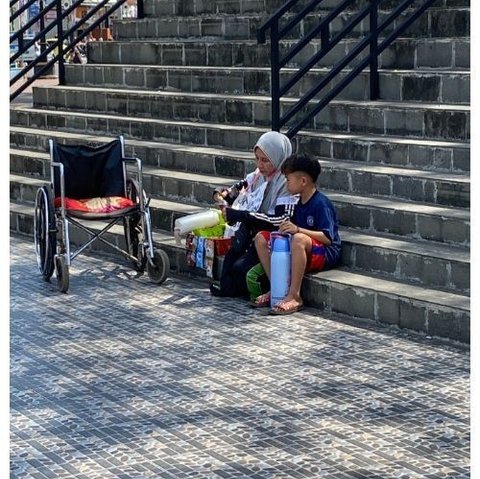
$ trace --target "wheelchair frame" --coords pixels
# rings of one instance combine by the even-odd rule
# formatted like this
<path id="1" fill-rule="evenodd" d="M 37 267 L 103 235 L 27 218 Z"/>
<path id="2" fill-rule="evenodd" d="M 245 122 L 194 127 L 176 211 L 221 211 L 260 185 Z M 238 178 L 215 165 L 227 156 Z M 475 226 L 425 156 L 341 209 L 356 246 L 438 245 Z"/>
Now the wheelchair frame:
<path id="1" fill-rule="evenodd" d="M 123 184 L 124 196 L 133 200 L 138 206 L 122 214 L 122 209 L 112 214 L 83 214 L 78 217 L 85 221 L 107 221 L 108 223 L 99 231 L 89 228 L 72 215 L 66 207 L 65 168 L 63 163 L 54 160 L 54 141 L 49 138 L 51 186 L 38 188 L 35 203 L 34 227 L 35 247 L 39 269 L 47 282 L 56 271 L 58 289 L 62 292 L 67 292 L 69 285 L 69 268 L 73 260 L 94 242 L 98 240 L 114 249 L 131 261 L 135 270 L 143 272 L 146 267 L 149 278 L 159 285 L 166 279 L 170 268 L 169 256 L 163 251 L 154 247 L 152 236 L 151 219 L 149 207 L 150 200 L 143 191 L 142 162 L 138 157 L 125 157 L 124 136 L 117 136 L 121 149 L 121 157 L 123 172 Z M 126 251 L 102 236 L 123 219 L 126 247 Z M 88 234 L 90 238 L 73 252 L 70 246 L 70 225 L 74 225 Z M 54 197 L 59 195 L 55 190 L 54 182 L 56 168 L 58 170 L 60 189 L 60 206 L 56 208 L 53 203 L 52 192 Z M 127 164 L 135 163 L 137 180 L 129 178 Z"/>

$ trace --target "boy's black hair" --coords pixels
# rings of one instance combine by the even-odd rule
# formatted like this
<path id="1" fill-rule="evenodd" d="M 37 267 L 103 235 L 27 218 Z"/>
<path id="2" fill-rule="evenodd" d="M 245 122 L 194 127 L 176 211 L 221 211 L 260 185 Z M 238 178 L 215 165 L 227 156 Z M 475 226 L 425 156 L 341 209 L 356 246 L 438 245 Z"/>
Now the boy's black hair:
<path id="1" fill-rule="evenodd" d="M 282 165 L 281 170 L 282 174 L 288 174 L 298 172 L 303 172 L 309 175 L 312 179 L 315 184 L 321 172 L 321 168 L 320 163 L 316 160 L 305 154 L 293 154 L 286 159 Z"/>

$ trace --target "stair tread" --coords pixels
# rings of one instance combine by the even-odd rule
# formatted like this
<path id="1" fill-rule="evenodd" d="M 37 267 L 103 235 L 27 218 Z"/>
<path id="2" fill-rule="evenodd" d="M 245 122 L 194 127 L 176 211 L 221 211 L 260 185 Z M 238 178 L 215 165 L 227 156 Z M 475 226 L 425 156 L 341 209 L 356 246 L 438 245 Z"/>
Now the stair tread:
<path id="1" fill-rule="evenodd" d="M 220 37 L 212 37 L 207 36 L 203 37 L 187 37 L 183 38 L 175 37 L 166 37 L 154 39 L 149 37 L 140 39 L 136 38 L 131 39 L 113 40 L 108 41 L 108 45 L 125 44 L 125 43 L 132 44 L 136 43 L 143 44 L 147 43 L 156 44 L 166 44 L 170 45 L 189 44 L 225 44 L 229 45 L 236 44 L 240 45 L 245 44 L 250 45 L 259 46 L 257 39 L 228 39 Z M 405 37 L 401 36 L 394 41 L 398 42 L 402 41 L 415 42 L 430 42 L 449 43 L 454 40 L 470 41 L 470 37 L 452 37 L 448 36 L 444 37 Z M 358 38 L 352 37 L 342 39 L 339 43 L 358 43 Z M 280 42 L 284 44 L 293 43 L 297 43 L 298 40 L 291 38 L 285 38 Z M 311 44 L 321 44 L 321 39 L 313 39 Z M 268 37 L 266 42 L 263 46 L 270 44 Z M 380 42 L 386 37 L 378 37 Z M 104 43 L 102 42 L 94 42 L 97 43 Z"/>
<path id="2" fill-rule="evenodd" d="M 407 211 L 412 213 L 433 215 L 464 220 L 470 220 L 470 211 L 465 208 L 459 208 L 453 207 L 432 205 L 423 203 L 402 201 L 397 199 L 393 199 L 355 195 L 322 189 L 322 190 L 332 201 L 342 203 L 380 208 L 401 211 Z M 192 173 L 176 172 L 176 178 L 181 178 L 190 181 L 202 181 L 202 178 L 208 184 L 221 186 L 231 184 L 232 178 L 220 178 Z M 47 183 L 47 180 L 37 177 L 31 177 L 10 173 L 10 179 L 21 183 L 34 184 L 42 184 Z M 172 178 L 171 171 L 158 169 L 153 168 L 149 173 L 159 176 L 163 176 L 167 178 Z M 152 199 L 152 201 L 164 201 Z M 169 208 L 174 211 L 176 208 Z M 144 173 L 148 171 L 144 168 Z"/>
<path id="3" fill-rule="evenodd" d="M 340 140 L 350 139 L 368 142 L 381 142 L 413 145 L 418 146 L 451 147 L 470 149 L 470 142 L 460 141 L 449 141 L 434 139 L 428 139 L 408 138 L 396 136 L 385 136 L 361 133 L 327 132 L 320 131 L 304 130 L 297 135 L 301 137 L 320 138 L 330 138 Z M 174 120 L 166 120 L 151 118 L 135 118 L 136 122 L 153 123 L 183 126 L 193 128 L 197 127 L 214 128 L 230 131 L 236 130 L 254 132 L 261 134 L 265 133 L 265 128 L 241 125 L 230 125 L 214 123 L 194 122 Z M 10 131 L 25 133 L 33 131 L 55 137 L 88 139 L 98 141 L 110 141 L 113 136 L 100 136 L 89 134 L 57 130 L 48 130 L 29 127 L 11 126 Z M 63 116 L 77 116 L 91 118 L 127 120 L 131 117 L 116 115 L 100 114 L 88 112 L 78 112 L 51 110 L 21 106 L 22 105 L 11 105 L 11 108 L 18 109 L 27 112 Z M 139 145 L 154 145 L 161 144 L 167 146 L 171 146 L 176 149 L 188 145 L 182 145 L 170 143 L 165 143 L 129 138 L 128 143 Z"/>
<path id="4" fill-rule="evenodd" d="M 202 72 L 207 71 L 223 71 L 256 72 L 270 72 L 270 67 L 254 67 L 222 66 L 170 65 L 166 64 L 162 65 L 136 64 L 124 64 L 90 63 L 85 64 L 66 64 L 66 68 L 84 69 L 89 68 L 131 68 L 138 69 L 142 68 L 157 69 L 161 71 L 170 70 L 180 70 L 198 71 Z M 451 70 L 443 68 L 435 69 L 422 68 L 410 69 L 385 69 L 379 68 L 378 71 L 380 74 L 425 75 L 463 75 L 470 76 L 470 70 Z M 311 68 L 309 72 L 313 73 L 330 72 L 330 68 Z M 297 72 L 300 68 L 283 67 L 281 72 L 290 73 Z M 352 68 L 345 68 L 344 71 L 350 71 Z M 370 74 L 365 71 L 364 74 Z"/>
<path id="5" fill-rule="evenodd" d="M 393 279 L 386 279 L 377 275 L 373 275 L 365 273 L 354 272 L 345 268 L 338 268 L 318 273 L 311 273 L 307 276 L 308 280 L 338 283 L 347 287 L 355 287 L 397 296 L 402 297 L 410 301 L 420 301 L 437 305 L 441 307 L 446 307 L 458 309 L 465 311 L 470 311 L 470 297 L 458 293 L 454 293 L 411 284 L 406 282 Z M 178 245 L 176 243 L 173 234 L 163 231 L 153 230 L 153 236 L 155 242 L 182 250 L 184 249 L 184 244 Z M 31 216 L 33 213 L 33 206 L 11 202 L 10 205 L 10 210 L 14 212 Z M 89 225 L 94 228 L 100 228 L 104 226 L 104 223 L 91 221 Z M 111 231 L 123 234 L 123 228 L 117 226 Z"/>
<path id="6" fill-rule="evenodd" d="M 470 176 L 466 174 L 447 172 L 442 172 L 409 168 L 388 166 L 371 163 L 364 163 L 357 161 L 333 160 L 318 157 L 322 167 L 328 167 L 337 169 L 352 170 L 368 173 L 376 173 L 386 175 L 415 177 L 427 180 L 433 180 L 453 182 L 466 184 L 470 184 Z M 145 172 L 153 175 L 187 179 L 192 177 L 197 181 L 201 181 L 212 182 L 222 184 L 228 184 L 232 182 L 232 178 L 228 177 L 221 177 L 198 173 L 193 173 L 144 165 L 143 168 Z M 34 151 L 15 148 L 10 148 L 10 153 L 30 157 L 49 159 L 49 154 L 41 152 Z M 219 149 L 203 147 L 193 148 L 183 147 L 183 145 L 177 145 L 176 151 L 192 151 L 197 153 L 218 155 L 220 153 Z M 246 160 L 252 160 L 252 154 L 249 152 L 230 150 L 227 153 L 231 158 L 242 158 Z M 156 143 L 155 146 L 159 147 L 164 144 Z M 166 147 L 172 144 L 165 144 Z"/>
<path id="7" fill-rule="evenodd" d="M 449 172 L 439 172 L 435 171 L 384 165 L 354 161 L 336 160 L 324 159 L 320 157 L 319 159 L 322 165 L 333 168 L 359 171 L 367 173 L 376 173 L 394 176 L 413 176 L 427 180 L 436 180 L 463 183 L 467 184 L 470 183 L 470 176 L 466 174 Z"/>
<path id="8" fill-rule="evenodd" d="M 205 19 L 232 18 L 236 20 L 245 18 L 252 19 L 265 19 L 265 14 L 262 12 L 246 12 L 244 13 L 198 13 L 194 15 L 189 15 L 185 14 L 179 15 L 164 15 L 161 17 L 148 17 L 141 19 L 133 19 L 129 18 L 119 19 L 115 19 L 115 23 L 123 23 L 146 22 L 153 20 L 162 20 L 166 18 L 173 20 L 177 20 L 180 18 L 186 18 L 190 20 Z M 445 11 L 450 13 L 452 10 L 459 11 L 471 11 L 470 7 L 464 6 L 454 6 L 450 7 L 438 6 L 431 6 L 428 11 Z M 321 4 L 315 12 L 307 14 L 307 17 L 314 17 L 320 14 L 325 15 L 331 12 L 332 9 L 324 8 L 323 9 Z M 341 13 L 351 15 L 356 15 L 360 9 L 350 9 Z M 393 10 L 383 8 L 379 5 L 378 13 L 383 14 L 389 13 Z M 284 17 L 292 17 L 297 14 L 293 12 L 287 12 Z M 414 11 L 413 7 L 406 10 L 408 11 Z"/>
<path id="9" fill-rule="evenodd" d="M 176 91 L 156 90 L 143 90 L 139 91 L 122 88 L 114 88 L 87 86 L 62 86 L 41 86 L 33 87 L 38 89 L 95 92 L 100 92 L 126 94 L 130 96 L 139 96 L 144 97 L 148 96 L 175 97 L 216 100 L 254 101 L 271 102 L 271 97 L 266 95 L 254 95 L 219 93 L 211 93 L 201 92 L 197 93 Z M 391 108 L 419 110 L 424 109 L 444 111 L 454 110 L 457 111 L 470 112 L 470 106 L 459 104 L 444 104 L 421 102 L 392 101 L 378 100 L 372 101 L 358 100 L 331 100 L 330 105 L 344 105 L 362 109 L 366 108 L 385 109 Z M 300 99 L 297 97 L 283 97 L 280 102 L 287 103 L 295 103 Z"/>

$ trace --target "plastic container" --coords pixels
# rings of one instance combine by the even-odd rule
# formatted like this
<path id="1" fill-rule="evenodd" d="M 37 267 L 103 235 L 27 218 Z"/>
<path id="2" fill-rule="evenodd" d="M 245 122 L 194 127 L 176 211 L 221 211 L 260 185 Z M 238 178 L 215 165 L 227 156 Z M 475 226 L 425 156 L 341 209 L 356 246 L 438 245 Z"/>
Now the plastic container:
<path id="1" fill-rule="evenodd" d="M 271 307 L 275 306 L 287 296 L 290 285 L 291 273 L 290 239 L 291 234 L 276 232 L 272 232 L 270 237 L 271 245 L 271 302 Z"/>
<path id="2" fill-rule="evenodd" d="M 194 229 L 210 227 L 217 225 L 220 222 L 219 217 L 219 211 L 215 210 L 206 210 L 201 212 L 189 215 L 179 218 L 175 221 L 174 230 L 175 237 L 178 244 L 180 241 L 180 235 L 188 233 L 194 230 Z"/>

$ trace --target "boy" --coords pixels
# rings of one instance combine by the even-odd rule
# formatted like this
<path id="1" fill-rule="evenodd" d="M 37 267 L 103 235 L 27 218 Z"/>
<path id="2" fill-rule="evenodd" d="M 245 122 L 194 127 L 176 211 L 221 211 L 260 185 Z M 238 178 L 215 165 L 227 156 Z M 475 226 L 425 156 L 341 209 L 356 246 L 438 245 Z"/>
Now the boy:
<path id="1" fill-rule="evenodd" d="M 291 282 L 287 297 L 270 310 L 271 314 L 285 315 L 293 313 L 303 308 L 303 302 L 300 293 L 304 273 L 331 268 L 339 264 L 341 253 L 341 243 L 338 231 L 338 222 L 335 210 L 330 200 L 326 196 L 316 189 L 316 182 L 321 170 L 319 162 L 304 154 L 291 155 L 283 164 L 281 170 L 286 177 L 288 191 L 293 195 L 299 194 L 299 200 L 290 219 L 284 219 L 278 227 L 279 231 L 291 234 Z M 270 277 L 270 250 L 269 245 L 270 231 L 260 231 L 255 238 L 255 246 L 261 263 L 269 279 Z M 256 307 L 270 306 L 270 292 L 257 297 L 255 303 Z"/>

